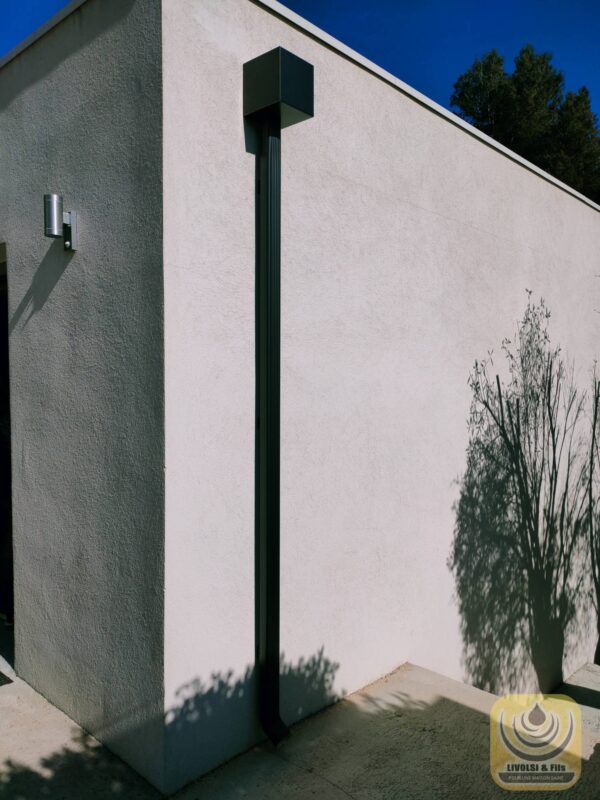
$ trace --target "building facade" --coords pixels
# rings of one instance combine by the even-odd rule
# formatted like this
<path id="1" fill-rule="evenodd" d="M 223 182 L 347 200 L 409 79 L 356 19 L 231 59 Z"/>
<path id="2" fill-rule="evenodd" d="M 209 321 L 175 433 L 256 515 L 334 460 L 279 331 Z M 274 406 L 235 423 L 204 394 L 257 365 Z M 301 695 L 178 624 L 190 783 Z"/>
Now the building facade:
<path id="1" fill-rule="evenodd" d="M 256 141 L 242 111 L 242 65 L 279 45 L 315 65 L 315 118 L 282 132 L 281 591 L 281 711 L 288 724 L 361 687 L 407 660 L 459 679 L 465 678 L 460 621 L 448 559 L 455 526 L 456 481 L 465 469 L 470 367 L 514 331 L 530 289 L 552 308 L 552 332 L 585 375 L 598 354 L 599 208 L 271 0 L 86 0 L 0 67 L 0 134 L 4 154 L 0 183 L 0 240 L 6 247 L 10 380 L 16 670 L 18 674 L 166 793 L 259 741 L 254 670 L 255 214 Z M 76 253 L 43 236 L 43 194 L 57 191 L 78 215 L 80 240 Z M 594 637 L 577 633 L 565 669 L 576 668 L 593 654 Z M 515 688 L 533 687 L 533 672 L 525 668 Z"/>

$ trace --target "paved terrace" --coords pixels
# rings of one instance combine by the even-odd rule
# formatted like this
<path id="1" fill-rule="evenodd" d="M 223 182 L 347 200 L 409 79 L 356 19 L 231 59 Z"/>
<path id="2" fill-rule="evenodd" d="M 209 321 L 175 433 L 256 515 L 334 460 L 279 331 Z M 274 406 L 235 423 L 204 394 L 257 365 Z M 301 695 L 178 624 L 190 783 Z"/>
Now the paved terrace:
<path id="1" fill-rule="evenodd" d="M 493 784 L 488 771 L 489 731 L 488 713 L 496 697 L 408 663 L 398 670 L 325 711 L 295 726 L 291 737 L 276 749 L 265 743 L 240 756 L 174 795 L 175 800 L 342 800 L 460 800 L 507 797 L 506 792 Z M 160 794 L 48 702 L 13 674 L 0 685 L 0 800 L 94 800 L 99 799 L 158 800 Z M 600 697 L 600 668 L 588 665 L 570 679 L 565 689 L 583 705 L 585 759 L 581 781 L 567 793 L 569 800 L 595 800 L 600 797 L 600 712 L 593 707 Z M 555 792 L 535 792 L 536 799 L 556 800 Z"/>

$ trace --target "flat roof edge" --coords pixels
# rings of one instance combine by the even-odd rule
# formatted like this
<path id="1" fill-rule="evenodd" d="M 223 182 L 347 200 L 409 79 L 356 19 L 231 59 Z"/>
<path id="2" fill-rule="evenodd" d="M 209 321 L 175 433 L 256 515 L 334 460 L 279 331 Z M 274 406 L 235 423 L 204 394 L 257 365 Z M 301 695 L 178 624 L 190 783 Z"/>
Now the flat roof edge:
<path id="1" fill-rule="evenodd" d="M 561 190 L 567 193 L 596 211 L 600 212 L 600 205 L 519 155 L 471 125 L 458 116 L 421 93 L 395 76 L 325 32 L 276 0 L 251 0 L 249 1 L 264 8 L 315 40 L 319 41 L 327 47 L 389 84 L 433 113 L 443 118 L 451 124 L 461 129 L 467 134 L 475 138 Z"/>
<path id="2" fill-rule="evenodd" d="M 411 99 L 483 143 L 572 196 L 596 211 L 600 212 L 600 206 L 582 194 L 490 137 L 390 73 L 289 9 L 276 0 L 249 0 L 264 8 L 307 35 L 321 43 L 395 88 Z M 86 2 L 86 0 L 72 0 L 51 18 L 0 59 L 0 70 Z"/>
<path id="3" fill-rule="evenodd" d="M 86 2 L 86 0 L 72 0 L 41 26 L 34 31 L 30 35 L 2 57 L 0 59 L 0 69 L 13 60 L 36 41 L 61 22 L 65 18 Z"/>

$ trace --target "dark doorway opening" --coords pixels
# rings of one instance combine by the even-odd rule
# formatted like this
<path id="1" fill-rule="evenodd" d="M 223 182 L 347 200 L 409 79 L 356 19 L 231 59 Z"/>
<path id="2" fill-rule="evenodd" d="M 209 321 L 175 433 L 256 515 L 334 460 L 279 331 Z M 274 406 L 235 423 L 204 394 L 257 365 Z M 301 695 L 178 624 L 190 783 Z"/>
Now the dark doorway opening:
<path id="1" fill-rule="evenodd" d="M 11 501 L 11 451 L 9 373 L 9 349 L 7 263 L 5 245 L 0 244 L 0 655 L 12 665 L 12 629 L 14 609 L 13 586 L 12 512 Z"/>

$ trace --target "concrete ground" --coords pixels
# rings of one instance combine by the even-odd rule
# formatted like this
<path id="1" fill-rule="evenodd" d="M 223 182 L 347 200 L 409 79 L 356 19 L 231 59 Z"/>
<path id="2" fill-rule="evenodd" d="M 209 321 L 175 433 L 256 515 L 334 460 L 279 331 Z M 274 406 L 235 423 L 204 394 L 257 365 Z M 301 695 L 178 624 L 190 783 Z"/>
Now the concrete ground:
<path id="1" fill-rule="evenodd" d="M 18 678 L 3 683 L 0 677 L 0 800 L 103 800 L 110 798 L 129 800 L 158 800 L 161 796 L 131 769 L 110 753 L 71 720 Z"/>
<path id="2" fill-rule="evenodd" d="M 489 711 L 496 697 L 407 663 L 395 672 L 295 727 L 290 737 L 276 749 L 266 744 L 245 753 L 176 794 L 174 800 L 351 800 L 462 800 L 506 797 L 506 792 L 495 785 L 489 775 Z M 115 757 L 18 678 L 0 685 L 0 800 L 101 800 L 120 797 L 129 800 L 156 800 L 160 795 Z M 562 688 L 583 703 L 585 759 L 581 781 L 567 793 L 570 800 L 595 800 L 600 797 L 600 711 L 593 707 L 600 696 L 600 668 L 587 665 Z M 554 793 L 536 792 L 536 799 L 556 797 Z"/>
<path id="3" fill-rule="evenodd" d="M 489 712 L 497 697 L 410 664 L 405 664 L 396 671 L 318 715 L 296 726 L 291 737 L 275 749 L 265 745 L 256 748 L 214 771 L 175 796 L 179 800 L 307 800 L 312 797 L 334 800 L 483 800 L 489 798 L 506 798 L 507 792 L 492 782 L 489 770 Z M 586 706 L 583 710 L 585 761 L 580 782 L 567 792 L 569 800 L 598 800 L 600 796 L 600 710 Z M 600 685 L 600 668 L 589 665 L 578 673 L 560 690 L 568 694 L 576 683 Z M 596 702 L 600 696 L 592 686 L 579 701 Z M 537 791 L 536 800 L 556 798 L 556 792 Z"/>

